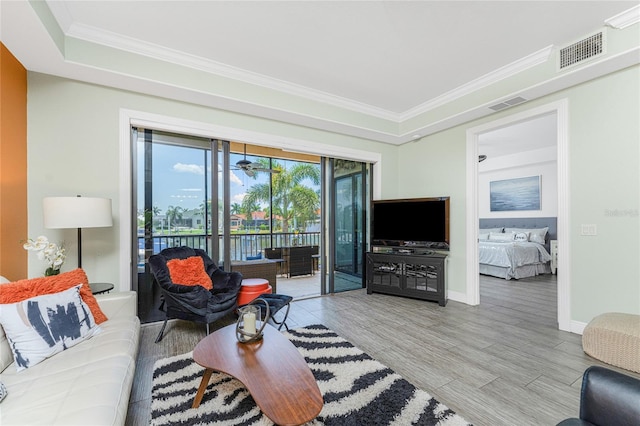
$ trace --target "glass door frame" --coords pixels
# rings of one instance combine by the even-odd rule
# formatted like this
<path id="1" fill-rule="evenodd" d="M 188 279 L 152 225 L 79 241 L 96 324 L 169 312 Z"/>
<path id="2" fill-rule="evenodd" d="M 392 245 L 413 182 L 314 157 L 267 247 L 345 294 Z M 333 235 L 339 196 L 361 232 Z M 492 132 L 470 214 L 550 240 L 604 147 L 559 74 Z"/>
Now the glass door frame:
<path id="1" fill-rule="evenodd" d="M 329 210 L 325 210 L 326 205 L 323 205 L 323 213 L 328 212 L 327 217 L 328 239 L 333 244 L 329 244 L 328 257 L 327 273 L 323 271 L 323 277 L 328 277 L 327 284 L 322 286 L 323 290 L 326 286 L 329 293 L 335 293 L 335 272 L 338 271 L 336 263 L 337 248 L 336 239 L 336 223 L 337 225 L 335 210 L 337 206 L 337 181 L 344 176 L 335 177 L 336 158 L 328 158 L 326 162 L 326 167 L 321 168 L 326 175 L 328 206 Z M 366 254 L 368 246 L 369 234 L 369 209 L 371 197 L 371 189 L 372 175 L 370 163 L 353 161 L 361 165 L 361 170 L 343 177 L 358 175 L 361 179 L 360 202 L 361 209 L 359 213 L 360 217 L 362 239 L 359 250 L 361 254 L 359 261 L 361 269 L 362 287 L 365 287 L 366 270 L 365 265 Z M 354 238 L 354 244 L 359 244 Z"/>
<path id="2" fill-rule="evenodd" d="M 148 288 L 142 288 L 140 280 L 139 257 L 138 213 L 138 194 L 141 189 L 139 180 L 140 164 L 141 159 L 138 154 L 140 139 L 140 132 L 144 132 L 144 146 L 143 150 L 145 173 L 143 181 L 144 191 L 143 211 L 153 211 L 153 150 L 154 144 L 163 145 L 171 145 L 188 149 L 204 151 L 203 166 L 205 170 L 204 183 L 204 210 L 203 215 L 204 249 L 210 256 L 212 244 L 208 244 L 209 233 L 213 234 L 214 218 L 211 219 L 211 230 L 208 224 L 209 220 L 208 213 L 218 212 L 213 207 L 213 200 L 211 212 L 208 212 L 208 200 L 213 198 L 213 185 L 216 181 L 217 175 L 214 166 L 213 139 L 207 144 L 207 138 L 193 136 L 138 126 L 131 126 L 130 134 L 131 140 L 131 207 L 131 270 L 131 289 L 137 292 L 140 300 L 140 291 L 149 292 L 152 298 L 154 293 L 153 283 L 149 284 L 151 272 L 148 263 L 149 257 L 154 254 L 153 215 L 149 221 L 144 215 L 144 251 L 143 266 Z M 154 141 L 154 132 L 175 137 L 179 141 Z M 145 320 L 154 317 L 144 314 Z M 189 137 L 196 139 L 189 144 Z M 140 305 L 143 301 L 138 300 L 138 306 L 140 311 Z M 207 171 L 212 164 L 211 172 Z M 211 187 L 211 196 L 208 192 Z M 152 299 L 151 306 L 155 303 Z M 182 136 L 185 140 L 179 140 Z"/>
<path id="3" fill-rule="evenodd" d="M 211 253 L 212 257 L 220 267 L 226 271 L 231 271 L 230 234 L 231 230 L 230 217 L 230 195 L 231 191 L 230 186 L 230 142 L 226 140 L 211 139 L 212 187 L 212 236 Z M 222 218 L 220 218 L 217 204 L 220 199 L 220 184 L 222 184 Z M 220 250 L 220 220 L 222 220 L 222 250 Z M 216 208 L 213 208 L 213 200 L 216 200 Z"/>
<path id="4" fill-rule="evenodd" d="M 230 167 L 230 142 L 222 139 L 215 139 L 183 133 L 187 137 L 195 137 L 210 140 L 210 147 L 212 172 L 210 176 L 211 187 L 211 224 L 210 229 L 212 242 L 206 245 L 209 253 L 217 263 L 221 262 L 223 267 L 231 264 L 231 256 L 229 243 L 230 237 L 230 179 L 228 175 Z M 333 276 L 329 271 L 333 271 L 335 262 L 335 244 L 327 244 L 328 238 L 335 239 L 335 219 L 329 210 L 336 203 L 333 192 L 335 188 L 332 184 L 333 171 L 332 167 L 335 163 L 336 159 L 320 156 L 321 183 L 328 186 L 321 190 L 321 223 L 326 225 L 321 227 L 320 242 L 320 294 L 334 293 Z M 371 176 L 372 168 L 370 163 L 364 163 L 362 201 L 363 211 L 363 234 L 362 248 L 363 258 L 366 251 L 368 236 L 368 225 L 366 212 L 372 184 Z M 181 136 L 181 132 L 159 129 L 137 125 L 131 125 L 130 129 L 131 151 L 131 165 L 132 177 L 137 176 L 137 164 L 136 145 L 138 129 L 149 128 L 153 131 L 172 133 Z M 131 251 L 132 259 L 137 258 L 138 251 L 137 240 L 137 216 L 135 207 L 130 209 L 132 229 Z M 137 291 L 139 287 L 136 262 L 130 266 L 132 289 Z M 136 206 L 137 202 L 136 182 L 134 178 L 131 187 L 131 198 L 132 206 Z M 220 191 L 222 191 L 222 212 L 216 207 Z M 222 231 L 224 238 L 220 240 L 220 228 L 216 225 L 222 220 Z"/>

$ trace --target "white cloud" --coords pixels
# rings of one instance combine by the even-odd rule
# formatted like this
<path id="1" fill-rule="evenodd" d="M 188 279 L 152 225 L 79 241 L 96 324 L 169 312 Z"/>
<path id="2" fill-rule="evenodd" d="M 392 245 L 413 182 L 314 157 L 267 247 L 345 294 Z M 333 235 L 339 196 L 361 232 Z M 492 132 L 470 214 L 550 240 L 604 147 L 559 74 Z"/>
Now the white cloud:
<path id="1" fill-rule="evenodd" d="M 198 197 L 199 196 L 191 195 L 170 195 L 170 198 L 185 199 L 197 199 Z"/>
<path id="2" fill-rule="evenodd" d="M 229 170 L 229 178 L 231 183 L 234 184 L 241 186 L 244 186 L 244 184 L 241 178 L 240 178 L 235 174 L 233 170 Z M 218 167 L 218 173 L 222 173 L 222 167 L 220 164 Z"/>
<path id="3" fill-rule="evenodd" d="M 242 180 L 232 171 L 230 171 L 230 182 L 233 183 L 238 184 L 236 185 L 242 186 L 244 185 Z"/>
<path id="4" fill-rule="evenodd" d="M 204 167 L 199 165 L 193 164 L 189 164 L 177 163 L 173 166 L 173 170 L 177 172 L 184 173 L 191 173 L 199 175 L 204 175 Z"/>
<path id="5" fill-rule="evenodd" d="M 234 203 L 242 204 L 242 203 L 244 199 L 247 194 L 245 191 L 244 193 L 240 193 L 233 196 L 231 202 Z"/>

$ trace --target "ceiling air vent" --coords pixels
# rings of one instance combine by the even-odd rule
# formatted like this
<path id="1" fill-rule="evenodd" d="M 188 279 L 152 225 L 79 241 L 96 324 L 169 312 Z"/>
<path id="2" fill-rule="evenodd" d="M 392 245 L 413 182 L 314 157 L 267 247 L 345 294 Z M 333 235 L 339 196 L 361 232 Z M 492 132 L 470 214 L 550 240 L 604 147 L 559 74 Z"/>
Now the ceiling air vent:
<path id="1" fill-rule="evenodd" d="M 599 32 L 559 50 L 559 68 L 563 69 L 577 64 L 588 59 L 598 56 L 604 53 L 604 32 Z"/>
<path id="2" fill-rule="evenodd" d="M 518 96 L 491 106 L 489 108 L 495 111 L 499 111 L 506 108 L 522 103 L 528 101 L 525 98 Z"/>

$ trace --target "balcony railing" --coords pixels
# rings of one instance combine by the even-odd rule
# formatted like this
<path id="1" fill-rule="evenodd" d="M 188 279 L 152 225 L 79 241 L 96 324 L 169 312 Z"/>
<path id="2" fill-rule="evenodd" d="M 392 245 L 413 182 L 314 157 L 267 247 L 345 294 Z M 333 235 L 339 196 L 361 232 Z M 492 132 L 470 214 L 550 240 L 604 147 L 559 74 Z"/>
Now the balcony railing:
<path id="1" fill-rule="evenodd" d="M 320 232 L 305 232 L 303 233 L 279 233 L 267 234 L 263 233 L 249 234 L 232 234 L 230 237 L 231 260 L 246 260 L 247 256 L 255 256 L 266 248 L 277 247 L 296 246 L 319 245 L 320 239 Z M 198 234 L 189 234 L 187 235 L 168 235 L 154 236 L 151 238 L 152 242 L 153 254 L 157 254 L 162 250 L 166 248 L 184 246 L 206 250 L 207 244 L 212 235 Z M 138 236 L 138 265 L 144 264 L 145 237 Z M 220 236 L 220 245 L 222 248 L 222 236 Z"/>

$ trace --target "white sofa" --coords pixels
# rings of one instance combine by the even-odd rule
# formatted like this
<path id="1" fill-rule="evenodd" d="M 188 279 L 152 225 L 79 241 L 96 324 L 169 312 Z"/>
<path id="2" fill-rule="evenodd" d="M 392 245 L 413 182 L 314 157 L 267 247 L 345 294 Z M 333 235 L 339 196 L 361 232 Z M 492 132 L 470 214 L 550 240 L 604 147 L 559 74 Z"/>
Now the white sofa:
<path id="1" fill-rule="evenodd" d="M 126 418 L 139 344 L 140 322 L 136 315 L 137 301 L 135 292 L 115 292 L 95 296 L 108 319 L 100 325 L 102 332 L 34 366 L 17 373 L 4 331 L 0 325 L 0 381 L 6 386 L 7 396 L 0 404 L 0 425 L 123 425 Z"/>

